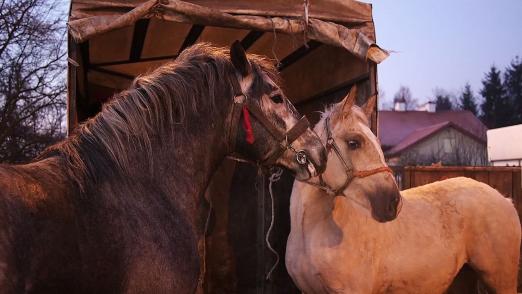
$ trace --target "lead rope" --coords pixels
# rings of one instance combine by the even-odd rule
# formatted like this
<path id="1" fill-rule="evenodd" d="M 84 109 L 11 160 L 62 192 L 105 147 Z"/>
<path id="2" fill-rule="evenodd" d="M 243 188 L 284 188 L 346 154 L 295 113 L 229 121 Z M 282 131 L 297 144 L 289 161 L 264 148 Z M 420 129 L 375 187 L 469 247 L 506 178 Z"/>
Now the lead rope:
<path id="1" fill-rule="evenodd" d="M 283 172 L 283 169 L 278 167 L 279 168 L 274 168 L 274 172 L 270 175 L 269 180 L 269 190 L 271 201 L 271 222 L 268 230 L 265 237 L 265 241 L 269 250 L 275 255 L 276 259 L 275 263 L 273 265 L 270 269 L 266 276 L 266 280 L 270 280 L 273 272 L 277 266 L 280 260 L 280 257 L 278 253 L 272 246 L 269 239 L 272 230 L 274 225 L 275 217 L 274 199 L 272 187 L 272 184 L 280 180 L 281 176 Z"/>
<path id="2" fill-rule="evenodd" d="M 210 194 L 208 200 L 209 205 L 209 209 L 205 223 L 204 232 L 203 231 L 202 250 L 202 267 L 198 281 L 198 284 L 195 293 L 197 293 L 200 288 L 203 293 L 204 291 L 204 285 L 207 267 L 206 258 L 206 241 L 212 210 L 213 208 L 211 196 Z"/>

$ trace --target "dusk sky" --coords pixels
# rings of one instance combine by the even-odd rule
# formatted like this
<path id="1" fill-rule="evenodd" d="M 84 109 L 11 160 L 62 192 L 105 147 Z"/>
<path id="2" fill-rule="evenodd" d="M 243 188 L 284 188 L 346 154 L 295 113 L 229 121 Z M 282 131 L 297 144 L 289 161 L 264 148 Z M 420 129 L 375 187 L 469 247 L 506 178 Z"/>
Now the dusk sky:
<path id="1" fill-rule="evenodd" d="M 402 0 L 369 0 L 364 2 L 372 3 L 378 43 L 382 48 L 393 51 L 390 57 L 379 65 L 379 87 L 384 93 L 384 100 L 390 102 L 401 85 L 410 87 L 413 97 L 422 102 L 433 97 L 433 89 L 440 88 L 454 94 L 459 94 L 466 82 L 470 83 L 474 92 L 478 95 L 484 75 L 493 64 L 503 71 L 513 58 L 518 55 L 522 58 L 522 0 L 501 0 L 497 1 L 475 0 L 440 0 L 436 1 Z"/>

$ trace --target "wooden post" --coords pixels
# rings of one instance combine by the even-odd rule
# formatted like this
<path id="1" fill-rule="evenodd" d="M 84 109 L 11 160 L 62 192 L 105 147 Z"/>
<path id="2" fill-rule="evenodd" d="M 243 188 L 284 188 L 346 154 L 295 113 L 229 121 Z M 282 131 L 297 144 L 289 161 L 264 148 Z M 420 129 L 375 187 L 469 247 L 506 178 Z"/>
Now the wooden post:
<path id="1" fill-rule="evenodd" d="M 266 196 L 265 177 L 262 173 L 258 173 L 256 181 L 257 191 L 257 219 L 256 250 L 257 254 L 256 265 L 256 283 L 257 287 L 256 294 L 262 294 L 266 293 L 265 290 L 265 206 Z"/>
<path id="2" fill-rule="evenodd" d="M 370 88 L 371 88 L 370 92 L 370 96 L 373 95 L 378 95 L 378 85 L 377 66 L 374 62 L 368 61 L 369 65 L 369 73 Z M 371 129 L 373 133 L 377 136 L 378 136 L 378 110 L 379 96 L 377 96 L 376 103 L 375 102 L 374 112 L 371 119 Z"/>
<path id="3" fill-rule="evenodd" d="M 77 74 L 79 65 L 78 60 L 78 44 L 75 43 L 72 37 L 68 34 L 68 64 L 67 87 L 67 136 L 71 135 L 78 122 L 77 117 Z"/>

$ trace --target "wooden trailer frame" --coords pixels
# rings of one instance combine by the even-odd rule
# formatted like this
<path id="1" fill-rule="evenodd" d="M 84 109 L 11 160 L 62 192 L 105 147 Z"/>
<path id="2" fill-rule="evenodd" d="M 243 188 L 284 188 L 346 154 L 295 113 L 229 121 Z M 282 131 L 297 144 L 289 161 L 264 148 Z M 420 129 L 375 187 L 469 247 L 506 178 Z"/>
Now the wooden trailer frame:
<path id="1" fill-rule="evenodd" d="M 253 0 L 249 1 L 233 0 L 218 1 L 214 0 L 72 0 L 68 26 L 68 102 L 67 117 L 68 133 L 72 134 L 77 125 L 96 114 L 104 103 L 115 93 L 129 86 L 136 76 L 174 58 L 184 49 L 197 42 L 208 41 L 225 47 L 238 38 L 249 53 L 265 54 L 274 59 L 283 77 L 285 92 L 301 113 L 306 114 L 313 123 L 319 119 L 317 111 L 323 109 L 325 104 L 337 101 L 345 95 L 353 84 L 357 84 L 359 89 L 358 104 L 364 103 L 366 98 L 377 93 L 377 65 L 389 55 L 376 45 L 375 31 L 370 4 L 349 0 Z M 212 200 L 215 213 L 213 233 L 207 238 L 212 253 L 208 256 L 206 289 L 210 292 L 254 292 L 258 293 L 291 292 L 297 290 L 284 285 L 290 281 L 281 261 L 272 281 L 266 281 L 264 276 L 274 261 L 265 247 L 265 236 L 269 221 L 270 199 L 267 193 L 268 183 L 266 176 L 258 176 L 255 168 L 226 160 L 209 186 L 207 197 Z M 255 238 L 248 239 L 255 254 L 255 284 L 250 285 L 239 278 L 238 264 L 228 266 L 221 263 L 228 257 L 221 244 L 229 242 L 231 229 L 230 218 L 238 217 L 234 213 L 240 209 L 255 215 Z M 276 224 L 288 229 L 288 199 L 293 179 L 288 174 L 273 187 L 278 195 L 276 202 Z M 284 246 L 287 232 L 283 229 L 274 235 L 278 244 Z M 376 132 L 377 113 L 376 108 L 372 120 L 372 130 Z M 243 194 L 250 194 L 250 204 L 244 202 Z M 244 228 L 234 228 L 239 232 L 248 231 Z M 234 268 L 238 273 L 226 275 Z"/>

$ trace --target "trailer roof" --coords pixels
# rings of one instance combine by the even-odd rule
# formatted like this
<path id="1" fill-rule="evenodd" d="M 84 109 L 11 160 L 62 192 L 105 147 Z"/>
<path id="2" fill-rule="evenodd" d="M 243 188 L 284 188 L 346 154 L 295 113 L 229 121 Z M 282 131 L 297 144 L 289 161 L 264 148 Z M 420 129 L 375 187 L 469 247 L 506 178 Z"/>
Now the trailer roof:
<path id="1" fill-rule="evenodd" d="M 186 23 L 207 26 L 229 27 L 243 29 L 262 31 L 275 31 L 281 33 L 291 34 L 306 33 L 308 38 L 327 44 L 342 47 L 360 58 L 368 58 L 377 63 L 381 62 L 387 56 L 386 52 L 376 47 L 374 30 L 370 4 L 366 4 L 351 0 L 320 0 L 314 2 L 295 0 L 286 1 L 282 0 L 253 0 L 249 1 L 233 0 L 218 1 L 206 0 L 189 0 L 185 1 L 173 0 L 113 0 L 109 1 L 89 0 L 72 0 L 69 28 L 72 36 L 79 42 L 89 39 L 96 35 L 115 29 L 131 25 L 141 18 L 155 17 L 180 23 Z"/>

